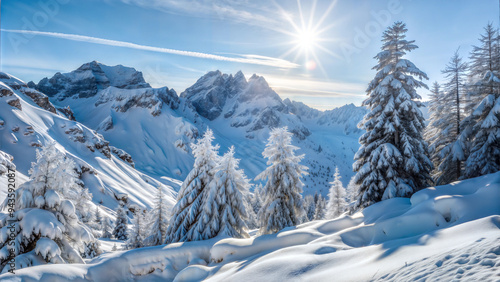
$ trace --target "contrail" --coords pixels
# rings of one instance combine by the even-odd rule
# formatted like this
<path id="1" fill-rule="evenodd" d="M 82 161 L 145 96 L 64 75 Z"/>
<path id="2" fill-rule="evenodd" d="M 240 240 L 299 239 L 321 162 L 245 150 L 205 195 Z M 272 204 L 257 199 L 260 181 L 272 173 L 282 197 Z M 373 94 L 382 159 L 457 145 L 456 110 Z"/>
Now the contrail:
<path id="1" fill-rule="evenodd" d="M 80 35 L 52 32 L 48 32 L 28 30 L 18 30 L 2 29 L 0 31 L 12 33 L 37 35 L 64 39 L 83 42 L 112 46 L 141 50 L 178 55 L 185 56 L 207 59 L 240 63 L 262 65 L 280 68 L 290 69 L 299 67 L 299 65 L 283 59 L 276 58 L 257 55 L 247 54 L 237 55 L 241 57 L 230 57 L 204 53 L 198 52 L 178 50 L 144 45 L 127 42 L 100 38 Z"/>

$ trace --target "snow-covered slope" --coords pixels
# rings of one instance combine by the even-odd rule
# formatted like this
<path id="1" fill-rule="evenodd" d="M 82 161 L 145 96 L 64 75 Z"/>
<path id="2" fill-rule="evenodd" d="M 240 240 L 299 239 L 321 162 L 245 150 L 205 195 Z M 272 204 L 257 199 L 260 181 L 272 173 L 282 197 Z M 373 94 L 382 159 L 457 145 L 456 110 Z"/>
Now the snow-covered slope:
<path id="1" fill-rule="evenodd" d="M 162 177 L 155 179 L 135 169 L 132 158 L 125 151 L 115 148 L 104 138 L 88 127 L 65 117 L 63 113 L 49 107 L 40 108 L 40 99 L 35 99 L 24 93 L 34 93 L 43 100 L 43 94 L 33 89 L 28 88 L 26 84 L 20 80 L 5 73 L 0 73 L 0 150 L 12 156 L 18 174 L 22 175 L 19 181 L 25 181 L 32 162 L 35 160 L 35 150 L 48 142 L 54 141 L 58 144 L 57 148 L 74 159 L 79 168 L 79 174 L 85 185 L 93 195 L 93 202 L 102 204 L 110 209 L 115 209 L 118 200 L 122 199 L 126 194 L 131 205 L 151 207 L 157 186 L 162 182 L 167 185 L 178 187 L 179 181 Z M 171 187 L 166 189 L 169 204 L 174 205 L 175 189 Z M 1 202 L 5 195 L 1 195 Z M 41 104 L 48 106 L 47 102 Z M 9 158 L 3 154 L 4 158 Z"/>
<path id="2" fill-rule="evenodd" d="M 246 239 L 216 238 L 205 241 L 181 243 L 104 254 L 85 265 L 66 265 L 63 269 L 58 265 L 43 265 L 17 271 L 16 275 L 4 274 L 1 278 L 10 278 L 14 281 L 36 280 L 45 281 L 59 281 L 87 279 L 98 281 L 129 281 L 133 280 L 154 281 L 262 281 L 366 281 L 370 280 L 393 281 L 449 281 L 462 278 L 468 281 L 497 281 L 500 273 L 500 172 L 477 178 L 438 187 L 432 187 L 419 191 L 410 198 L 395 198 L 375 204 L 351 216 L 344 215 L 334 220 L 316 221 L 285 229 L 279 233 Z"/>
<path id="3" fill-rule="evenodd" d="M 132 156 L 137 169 L 157 178 L 164 176 L 183 180 L 193 165 L 189 144 L 209 127 L 213 129 L 216 138 L 215 142 L 221 144 L 221 155 L 232 145 L 236 145 L 236 157 L 242 159 L 241 166 L 251 180 L 267 166 L 262 155 L 271 127 L 286 126 L 294 133 L 294 144 L 301 147 L 300 154 L 306 154 L 304 164 L 308 166 L 310 175 L 305 178 L 305 194 L 317 192 L 326 195 L 335 166 L 339 166 L 345 185 L 353 174 L 351 165 L 353 157 L 359 146 L 357 142 L 360 133 L 355 126 L 366 112 L 364 108 L 348 105 L 331 111 L 321 112 L 302 104 L 300 113 L 296 108 L 299 103 L 281 99 L 262 77 L 254 75 L 247 80 L 241 71 L 232 76 L 218 71 L 209 72 L 178 96 L 174 90 L 166 87 L 156 89 L 144 84 L 141 73 L 134 69 L 121 66 L 109 67 L 97 62 L 91 62 L 68 74 L 57 74 L 52 78 L 42 79 L 35 87 L 41 91 L 49 91 L 53 103 L 59 109 L 70 109 L 77 121 L 95 130 L 114 146 L 124 150 Z M 125 76 L 118 71 L 123 68 L 128 69 Z M 92 85 L 83 90 L 82 85 Z M 142 78 L 137 82 L 136 77 Z"/>

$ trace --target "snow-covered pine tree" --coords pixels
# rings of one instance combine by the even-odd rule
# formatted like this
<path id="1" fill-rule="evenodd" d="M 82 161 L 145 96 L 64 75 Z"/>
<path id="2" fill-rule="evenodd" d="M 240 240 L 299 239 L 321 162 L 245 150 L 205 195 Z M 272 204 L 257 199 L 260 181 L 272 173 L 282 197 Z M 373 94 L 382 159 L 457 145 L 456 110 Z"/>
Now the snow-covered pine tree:
<path id="1" fill-rule="evenodd" d="M 471 178 L 495 172 L 500 170 L 500 66 L 499 62 L 500 58 L 498 42 L 498 34 L 490 23 L 485 29 L 485 34 L 480 37 L 480 46 L 474 46 L 471 55 L 471 68 L 470 75 L 473 82 L 470 86 L 471 96 L 471 104 L 467 106 L 472 109 L 472 115 L 465 119 L 462 124 L 463 130 L 461 140 L 472 140 L 470 151 L 465 164 L 464 178 Z"/>
<path id="2" fill-rule="evenodd" d="M 184 181 L 179 191 L 176 204 L 173 209 L 172 216 L 167 229 L 166 243 L 186 241 L 194 241 L 203 239 L 202 235 L 195 227 L 203 208 L 202 204 L 207 195 L 208 186 L 213 179 L 214 169 L 218 162 L 218 145 L 213 146 L 212 142 L 214 139 L 213 132 L 208 128 L 203 137 L 197 141 L 197 143 L 191 145 L 192 151 L 195 158 L 195 162 L 193 168 Z"/>
<path id="3" fill-rule="evenodd" d="M 441 90 L 441 86 L 437 81 L 434 82 L 430 91 L 428 107 L 429 117 L 429 123 L 425 129 L 424 136 L 429 145 L 430 158 L 433 163 L 434 168 L 438 167 L 441 160 L 439 156 L 439 152 L 441 148 L 449 144 L 448 140 L 441 138 L 440 133 L 444 131 L 449 131 L 453 127 L 453 123 L 449 123 L 449 114 L 446 109 L 446 104 L 444 100 L 445 95 Z M 434 179 L 440 176 L 434 175 Z"/>
<path id="4" fill-rule="evenodd" d="M 74 203 L 76 212 L 82 222 L 88 224 L 92 219 L 92 215 L 90 202 L 92 199 L 92 195 L 87 188 L 83 188 L 83 182 L 79 181 L 79 184 L 82 188 L 77 191 L 79 192 L 75 193 L 71 193 L 74 194 L 71 199 Z"/>
<path id="5" fill-rule="evenodd" d="M 446 67 L 442 72 L 445 76 L 447 80 L 444 86 L 444 92 L 440 92 L 438 85 L 434 85 L 432 90 L 430 112 L 430 122 L 426 129 L 426 136 L 430 145 L 431 159 L 433 161 L 435 168 L 433 175 L 436 185 L 446 184 L 459 179 L 462 173 L 462 162 L 465 161 L 465 154 L 466 148 L 459 138 L 460 134 L 460 126 L 463 116 L 461 113 L 463 107 L 464 85 L 464 81 L 468 67 L 459 55 L 457 50 Z"/>
<path id="6" fill-rule="evenodd" d="M 346 189 L 346 193 L 347 209 L 349 213 L 349 214 L 353 214 L 356 210 L 355 209 L 356 200 L 359 193 L 359 186 L 355 181 L 355 176 L 352 176 L 350 180 Z"/>
<path id="7" fill-rule="evenodd" d="M 126 244 L 126 249 L 133 249 L 140 248 L 144 247 L 145 221 L 145 210 L 139 209 L 141 208 L 136 208 L 135 211 L 134 216 L 132 220 L 133 226 L 129 231 L 127 236 L 128 238 Z"/>
<path id="8" fill-rule="evenodd" d="M 3 217 L 0 221 L 0 234 L 16 233 L 13 246 L 6 236 L 0 236 L 0 269 L 4 274 L 11 267 L 7 263 L 10 251 L 14 256 L 17 269 L 44 263 L 84 263 L 80 254 L 85 251 L 85 244 L 94 241 L 92 233 L 79 219 L 76 213 L 74 203 L 67 197 L 73 193 L 77 193 L 82 189 L 79 185 L 74 162 L 57 149 L 55 143 L 50 143 L 36 152 L 36 160 L 29 171 L 30 179 L 19 187 L 16 191 L 16 199 L 14 204 L 6 200 L 2 205 L 2 210 L 10 206 L 16 210 L 11 216 Z M 11 224 L 15 226 L 14 230 L 10 228 Z M 16 222 L 8 222 L 12 219 Z"/>
<path id="9" fill-rule="evenodd" d="M 240 160 L 234 157 L 234 146 L 231 146 L 228 152 L 224 154 L 220 161 L 219 165 L 215 167 L 215 174 L 213 179 L 209 186 L 208 194 L 203 204 L 203 210 L 197 223 L 198 229 L 202 234 L 203 239 L 209 239 L 219 235 L 237 238 L 245 238 L 249 237 L 245 221 L 247 218 L 247 209 L 245 200 L 250 185 L 243 171 L 237 168 Z"/>
<path id="10" fill-rule="evenodd" d="M 254 188 L 254 192 L 250 195 L 252 195 L 252 206 L 253 210 L 256 215 L 258 214 L 262 206 L 262 201 L 261 194 L 262 189 L 263 189 L 261 184 L 259 184 Z"/>
<path id="11" fill-rule="evenodd" d="M 340 182 L 341 177 L 338 168 L 336 166 L 334 176 L 334 181 L 330 182 L 331 186 L 329 193 L 329 199 L 327 205 L 326 219 L 331 219 L 335 218 L 339 216 L 346 210 L 347 204 L 346 199 L 345 201 L 346 193 L 345 189 L 343 186 L 341 180 Z"/>
<path id="12" fill-rule="evenodd" d="M 254 193 L 253 193 L 248 192 L 246 198 L 247 207 L 246 209 L 247 213 L 246 224 L 249 230 L 250 229 L 254 229 L 258 228 L 257 215 L 254 211 Z"/>
<path id="13" fill-rule="evenodd" d="M 121 200 L 116 211 L 116 217 L 115 226 L 112 233 L 115 239 L 120 240 L 127 240 L 127 228 L 128 218 L 126 212 L 125 204 Z"/>
<path id="14" fill-rule="evenodd" d="M 101 231 L 102 229 L 101 238 L 111 238 L 113 234 L 112 233 L 111 225 L 110 220 L 109 218 L 105 217 L 103 217 L 102 220 L 102 224 Z"/>
<path id="15" fill-rule="evenodd" d="M 323 196 L 319 195 L 318 194 L 315 212 L 314 216 L 314 220 L 320 220 L 325 219 L 326 213 L 326 204 L 327 206 L 326 200 Z"/>
<path id="16" fill-rule="evenodd" d="M 96 207 L 94 215 L 94 221 L 97 228 L 102 229 L 102 218 L 99 207 L 97 204 Z"/>
<path id="17" fill-rule="evenodd" d="M 304 205 L 306 213 L 307 221 L 311 221 L 314 220 L 314 216 L 316 208 L 316 207 L 313 195 L 308 195 L 304 197 Z"/>
<path id="18" fill-rule="evenodd" d="M 289 132 L 287 127 L 276 128 L 271 131 L 269 139 L 263 154 L 264 157 L 268 159 L 268 168 L 256 177 L 256 180 L 268 180 L 264 187 L 264 202 L 258 216 L 260 221 L 261 227 L 258 233 L 263 234 L 275 233 L 286 227 L 299 224 L 303 213 L 302 198 L 301 194 L 303 185 L 301 178 L 306 174 L 307 167 L 299 164 L 305 155 L 296 156 L 295 151 L 300 148 L 291 145 L 292 139 L 292 133 Z"/>
<path id="19" fill-rule="evenodd" d="M 416 91 L 418 87 L 428 88 L 421 80 L 428 77 L 411 62 L 403 57 L 408 52 L 417 48 L 413 41 L 405 40 L 407 28 L 403 22 L 396 22 L 383 33 L 383 42 L 382 51 L 375 56 L 379 63 L 374 68 L 377 72 L 376 76 L 370 83 L 367 90 L 368 97 L 362 104 L 371 110 L 358 125 L 367 132 L 359 138 L 361 146 L 354 158 L 355 162 L 353 167 L 356 172 L 356 183 L 360 185 L 360 192 L 356 205 L 362 208 L 382 200 L 397 197 L 408 197 L 420 189 L 427 186 L 430 179 L 429 172 L 432 168 L 432 164 L 428 157 L 427 145 L 422 136 L 422 131 L 425 126 L 425 121 L 419 107 L 423 106 Z"/>
<path id="20" fill-rule="evenodd" d="M 88 259 L 93 258 L 99 256 L 102 252 L 100 247 L 101 247 L 99 240 L 95 239 L 87 243 L 86 241 L 84 244 L 84 250 L 81 254 L 82 258 L 86 258 Z"/>
<path id="21" fill-rule="evenodd" d="M 147 225 L 150 227 L 148 237 L 144 241 L 146 246 L 155 246 L 163 244 L 165 240 L 166 236 L 166 232 L 168 225 L 169 216 L 168 215 L 168 210 L 164 196 L 163 197 L 162 186 L 158 187 L 156 198 L 153 209 L 149 212 L 149 221 Z"/>
<path id="22" fill-rule="evenodd" d="M 352 176 L 350 180 L 346 189 L 346 199 L 350 207 L 355 200 L 359 192 L 359 185 L 356 184 L 355 180 L 355 176 Z"/>
<path id="23" fill-rule="evenodd" d="M 116 243 L 114 243 L 112 248 L 111 251 L 114 251 L 112 252 L 117 251 L 117 248 Z"/>

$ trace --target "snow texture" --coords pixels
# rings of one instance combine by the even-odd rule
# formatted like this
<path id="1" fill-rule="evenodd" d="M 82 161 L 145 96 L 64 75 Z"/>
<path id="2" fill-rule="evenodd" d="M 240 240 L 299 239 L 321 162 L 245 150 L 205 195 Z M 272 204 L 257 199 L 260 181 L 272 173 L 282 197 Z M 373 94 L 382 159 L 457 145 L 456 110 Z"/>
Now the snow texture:
<path id="1" fill-rule="evenodd" d="M 500 172 L 443 186 L 427 188 L 416 193 L 410 198 L 394 198 L 377 203 L 351 216 L 344 215 L 333 220 L 319 220 L 288 228 L 278 233 L 243 239 L 227 238 L 193 242 L 175 243 L 164 246 L 136 249 L 131 251 L 106 253 L 84 265 L 69 265 L 62 269 L 56 265 L 43 265 L 17 271 L 15 276 L 5 273 L 0 278 L 21 281 L 32 279 L 42 281 L 64 281 L 78 279 L 109 281 L 147 280 L 152 281 L 174 280 L 179 281 L 246 281 L 250 280 L 283 281 L 331 281 L 332 277 L 341 281 L 365 281 L 369 280 L 386 281 L 441 280 L 463 279 L 472 281 L 493 279 L 499 274 L 500 252 L 498 245 L 500 238 Z"/>

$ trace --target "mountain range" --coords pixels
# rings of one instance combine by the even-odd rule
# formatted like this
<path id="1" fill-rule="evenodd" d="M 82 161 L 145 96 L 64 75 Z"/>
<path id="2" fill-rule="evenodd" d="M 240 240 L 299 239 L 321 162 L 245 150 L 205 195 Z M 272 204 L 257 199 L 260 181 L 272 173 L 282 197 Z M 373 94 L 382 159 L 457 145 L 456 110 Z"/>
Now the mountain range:
<path id="1" fill-rule="evenodd" d="M 251 180 L 266 167 L 266 161 L 262 156 L 271 128 L 286 126 L 294 135 L 294 145 L 300 147 L 299 154 L 305 154 L 303 164 L 309 167 L 309 175 L 304 177 L 304 194 L 320 193 L 326 196 L 335 167 L 339 167 L 345 186 L 353 174 L 352 169 L 353 157 L 359 146 L 358 141 L 361 132 L 356 126 L 368 110 L 351 104 L 324 112 L 309 107 L 303 103 L 281 98 L 268 84 L 264 77 L 253 74 L 247 79 L 241 71 L 233 75 L 214 71 L 209 72 L 180 94 L 167 87 L 153 88 L 145 80 L 141 72 L 126 66 L 108 66 L 93 60 L 68 73 L 56 73 L 50 78 L 44 78 L 37 83 L 31 82 L 26 83 L 6 73 L 0 73 L 0 151 L 5 166 L 11 156 L 21 178 L 26 178 L 31 163 L 35 158 L 35 149 L 50 141 L 57 142 L 61 150 L 74 158 L 79 167 L 82 179 L 94 195 L 94 203 L 101 203 L 111 209 L 115 208 L 118 200 L 128 195 L 128 200 L 137 205 L 150 207 L 155 188 L 161 184 L 168 188 L 169 203 L 173 205 L 176 192 L 191 168 L 194 161 L 189 145 L 209 127 L 213 130 L 222 155 L 233 144 L 236 149 L 236 157 L 242 159 L 240 166 Z"/>

